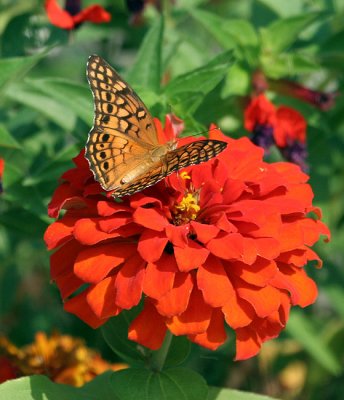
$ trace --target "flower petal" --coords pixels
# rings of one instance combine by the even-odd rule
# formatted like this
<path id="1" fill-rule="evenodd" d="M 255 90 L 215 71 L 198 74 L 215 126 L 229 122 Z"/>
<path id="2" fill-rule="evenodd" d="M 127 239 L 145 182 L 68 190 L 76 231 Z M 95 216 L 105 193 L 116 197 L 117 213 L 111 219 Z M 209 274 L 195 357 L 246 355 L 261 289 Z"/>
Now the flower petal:
<path id="1" fill-rule="evenodd" d="M 145 269 L 146 263 L 138 254 L 134 254 L 134 255 L 126 261 L 119 271 L 116 278 L 115 285 L 116 290 L 115 297 L 115 302 L 118 307 L 125 309 L 129 309 L 135 306 L 140 302 L 142 295 L 142 291 L 145 274 Z"/>
<path id="2" fill-rule="evenodd" d="M 102 280 L 97 284 L 90 287 L 86 296 L 87 302 L 94 313 L 98 318 L 105 319 L 119 314 L 121 310 L 115 302 L 115 276 L 111 276 Z"/>
<path id="3" fill-rule="evenodd" d="M 168 224 L 167 218 L 163 214 L 160 210 L 152 208 L 147 208 L 139 207 L 134 211 L 133 216 L 134 222 L 147 228 L 158 231 L 162 231 Z"/>
<path id="4" fill-rule="evenodd" d="M 166 324 L 170 331 L 175 335 L 189 335 L 203 333 L 208 329 L 212 312 L 212 308 L 205 303 L 201 292 L 195 288 L 194 289 L 191 294 L 189 301 L 188 307 L 182 314 L 173 316 L 167 320 Z"/>
<path id="5" fill-rule="evenodd" d="M 101 319 L 96 316 L 92 309 L 89 305 L 86 298 L 89 291 L 86 290 L 81 293 L 70 299 L 64 303 L 64 310 L 75 315 L 83 321 L 90 326 L 95 329 L 97 328 L 106 322 L 106 319 Z"/>
<path id="6" fill-rule="evenodd" d="M 213 309 L 209 325 L 207 330 L 203 333 L 198 334 L 194 335 L 189 335 L 188 337 L 191 341 L 211 350 L 215 350 L 226 341 L 227 337 L 224 327 L 224 318 L 222 312 L 218 309 Z"/>
<path id="7" fill-rule="evenodd" d="M 45 3 L 45 8 L 48 18 L 51 23 L 52 24 L 63 29 L 73 29 L 74 27 L 74 22 L 72 16 L 66 11 L 61 8 L 58 3 L 57 0 L 46 0 Z"/>
<path id="8" fill-rule="evenodd" d="M 159 349 L 163 342 L 167 329 L 165 325 L 164 321 L 160 314 L 156 311 L 155 307 L 148 301 L 146 301 L 144 307 L 143 311 L 133 320 L 129 327 L 128 334 L 128 338 L 141 344 L 147 347 L 152 350 L 156 350 Z"/>
<path id="9" fill-rule="evenodd" d="M 136 249 L 134 244 L 123 243 L 119 242 L 112 242 L 111 246 L 109 243 L 105 244 L 86 248 L 79 253 L 74 265 L 74 271 L 76 275 L 85 282 L 94 283 L 98 283 L 103 279 L 114 269 L 126 261 L 125 260 L 135 253 Z"/>
<path id="10" fill-rule="evenodd" d="M 174 253 L 178 267 L 181 272 L 188 272 L 193 269 L 200 267 L 206 260 L 209 254 L 209 250 L 200 245 L 193 240 L 189 240 L 188 246 L 184 248 L 179 248 L 181 247 L 174 246 Z"/>
<path id="11" fill-rule="evenodd" d="M 158 260 L 161 256 L 168 242 L 168 240 L 164 232 L 159 232 L 146 229 L 140 237 L 137 249 L 142 258 L 148 262 L 154 262 Z"/>
<path id="12" fill-rule="evenodd" d="M 174 284 L 173 282 L 173 288 L 164 295 L 158 298 L 156 302 L 155 301 L 157 311 L 162 315 L 169 317 L 183 313 L 186 309 L 188 305 L 193 286 L 193 282 L 190 274 L 189 274 L 179 272 L 175 274 Z"/>
<path id="13" fill-rule="evenodd" d="M 76 240 L 85 245 L 93 245 L 105 240 L 115 238 L 121 236 L 116 232 L 109 234 L 101 230 L 97 223 L 98 219 L 94 218 L 83 218 L 78 220 L 75 224 L 73 233 Z"/>
<path id="14" fill-rule="evenodd" d="M 79 13 L 73 17 L 73 18 L 75 25 L 77 25 L 83 22 L 88 21 L 95 23 L 99 23 L 108 22 L 111 20 L 111 14 L 108 13 L 104 8 L 99 5 L 92 5 L 84 9 Z"/>
<path id="15" fill-rule="evenodd" d="M 219 307 L 223 306 L 230 301 L 230 300 L 235 294 L 233 287 L 226 273 L 221 260 L 211 255 L 204 264 L 198 268 L 197 275 L 197 282 L 198 288 L 202 291 L 205 302 L 213 307 Z"/>
<path id="16" fill-rule="evenodd" d="M 223 314 L 228 325 L 234 329 L 241 328 L 249 325 L 256 316 L 253 307 L 249 303 L 235 295 L 222 307 Z"/>
<path id="17" fill-rule="evenodd" d="M 235 360 L 237 361 L 241 360 L 245 360 L 254 356 L 259 352 L 261 345 L 258 336 L 254 331 L 248 327 L 246 328 L 241 328 L 236 330 L 236 355 Z"/>
<path id="18" fill-rule="evenodd" d="M 160 259 L 153 263 L 148 263 L 146 270 L 145 275 L 143 286 L 143 290 L 146 295 L 155 299 L 159 299 L 160 298 L 173 288 L 174 278 L 175 280 L 175 274 L 179 271 L 174 256 L 164 253 L 163 253 Z"/>

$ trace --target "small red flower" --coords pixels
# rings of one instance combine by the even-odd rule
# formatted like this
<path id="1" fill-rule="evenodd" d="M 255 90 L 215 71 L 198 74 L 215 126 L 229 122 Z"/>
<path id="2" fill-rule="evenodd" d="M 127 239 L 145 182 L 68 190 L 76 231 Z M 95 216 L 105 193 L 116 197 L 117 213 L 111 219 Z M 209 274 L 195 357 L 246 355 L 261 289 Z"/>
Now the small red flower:
<path id="1" fill-rule="evenodd" d="M 58 4 L 57 0 L 45 0 L 45 9 L 50 22 L 54 25 L 60 28 L 69 30 L 74 29 L 82 23 L 87 21 L 97 23 L 109 22 L 111 19 L 111 15 L 103 8 L 99 5 L 92 5 L 82 10 L 81 7 L 81 0 L 66 0 L 64 9 Z"/>
<path id="2" fill-rule="evenodd" d="M 74 159 L 75 167 L 62 175 L 63 183 L 56 189 L 49 207 L 49 216 L 57 218 L 62 208 L 66 210 L 60 219 L 50 225 L 45 234 L 46 247 L 56 250 L 51 257 L 51 276 L 58 286 L 66 309 L 95 328 L 105 323 L 107 319 L 135 306 L 144 298 L 144 308 L 129 328 L 129 338 L 152 349 L 159 349 L 168 329 L 175 335 L 185 335 L 193 342 L 215 351 L 226 339 L 225 324 L 236 333 L 236 359 L 246 359 L 258 353 L 262 343 L 277 336 L 287 323 L 290 307 L 297 305 L 304 307 L 314 302 L 317 296 L 316 283 L 306 275 L 305 267 L 309 260 L 315 260 L 321 265 L 319 257 L 310 248 L 322 234 L 329 235 L 328 229 L 320 220 L 320 211 L 312 206 L 313 192 L 306 182 L 308 178 L 297 166 L 289 163 L 266 164 L 262 159 L 263 151 L 245 138 L 234 140 L 210 129 L 210 138 L 228 141 L 228 147 L 215 159 L 195 167 L 190 167 L 141 192 L 118 202 L 106 195 L 95 181 L 82 152 Z M 168 138 L 172 123 L 168 120 L 164 131 L 157 120 L 158 136 Z M 190 139 L 180 139 L 181 145 Z"/>
<path id="3" fill-rule="evenodd" d="M 307 125 L 303 116 L 297 111 L 289 107 L 283 105 L 276 108 L 265 96 L 263 93 L 258 96 L 253 98 L 245 110 L 245 116 L 244 124 L 246 129 L 252 132 L 252 142 L 263 148 L 268 155 L 270 147 L 274 144 L 278 147 L 285 159 L 299 165 L 304 171 L 307 170 L 306 157 L 307 159 L 306 134 L 306 129 Z"/>

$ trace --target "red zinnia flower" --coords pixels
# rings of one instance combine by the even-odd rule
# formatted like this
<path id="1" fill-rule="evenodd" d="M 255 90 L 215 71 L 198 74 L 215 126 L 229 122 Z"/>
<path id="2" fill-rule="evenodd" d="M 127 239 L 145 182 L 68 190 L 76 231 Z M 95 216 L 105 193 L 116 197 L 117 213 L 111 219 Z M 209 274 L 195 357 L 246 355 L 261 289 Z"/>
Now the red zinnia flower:
<path id="1" fill-rule="evenodd" d="M 312 206 L 313 192 L 306 182 L 308 178 L 297 166 L 287 163 L 266 164 L 262 159 L 263 151 L 245 138 L 234 140 L 210 129 L 210 138 L 228 141 L 228 147 L 215 159 L 201 165 L 188 168 L 141 192 L 117 202 L 109 196 L 104 196 L 101 187 L 94 180 L 82 151 L 74 160 L 76 167 L 66 172 L 49 205 L 49 215 L 56 218 L 62 208 L 66 210 L 61 218 L 49 226 L 45 234 L 45 240 L 49 249 L 56 249 L 51 258 L 51 277 L 58 285 L 66 309 L 95 328 L 105 323 L 107 319 L 135 306 L 144 296 L 144 308 L 129 327 L 129 338 L 152 349 L 159 348 L 168 329 L 175 335 L 186 335 L 192 341 L 210 349 L 215 349 L 226 340 L 225 323 L 236 332 L 236 359 L 246 359 L 256 354 L 264 342 L 279 335 L 286 324 L 291 306 L 298 305 L 304 307 L 314 302 L 317 295 L 316 283 L 306 275 L 304 267 L 310 259 L 322 264 L 319 258 L 310 248 L 322 234 L 329 235 L 328 229 L 320 220 L 320 211 Z M 159 136 L 171 137 L 171 123 L 168 119 L 164 132 L 157 120 Z M 180 139 L 181 145 L 192 139 Z"/>
<path id="2" fill-rule="evenodd" d="M 63 29 L 72 30 L 84 22 L 89 21 L 95 23 L 109 22 L 111 20 L 111 16 L 104 8 L 99 5 L 92 5 L 82 10 L 81 7 L 81 0 L 66 0 L 65 7 L 63 10 L 56 0 L 45 0 L 45 9 L 48 17 L 51 23 L 52 24 Z"/>

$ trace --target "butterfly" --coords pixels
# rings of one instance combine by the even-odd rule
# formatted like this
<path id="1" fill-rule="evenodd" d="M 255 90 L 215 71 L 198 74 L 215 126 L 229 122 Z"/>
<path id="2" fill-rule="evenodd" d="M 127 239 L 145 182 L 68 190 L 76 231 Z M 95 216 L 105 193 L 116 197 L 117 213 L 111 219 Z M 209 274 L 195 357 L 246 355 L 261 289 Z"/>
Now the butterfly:
<path id="1" fill-rule="evenodd" d="M 133 194 L 155 184 L 172 173 L 188 166 L 204 162 L 214 157 L 226 148 L 227 143 L 215 140 L 199 140 L 177 148 L 177 141 L 173 140 L 161 145 L 158 140 L 158 134 L 152 117 L 143 102 L 135 92 L 104 59 L 96 55 L 91 55 L 87 64 L 87 76 L 94 100 L 94 123 L 87 140 L 85 156 L 95 177 L 105 191 L 113 191 L 112 194 L 115 198 Z"/>

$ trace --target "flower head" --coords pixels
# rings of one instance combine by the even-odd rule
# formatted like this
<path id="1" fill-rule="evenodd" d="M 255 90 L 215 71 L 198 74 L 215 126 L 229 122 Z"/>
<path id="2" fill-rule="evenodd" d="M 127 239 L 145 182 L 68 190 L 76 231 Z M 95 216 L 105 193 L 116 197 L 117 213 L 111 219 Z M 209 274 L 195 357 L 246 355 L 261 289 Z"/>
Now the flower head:
<path id="1" fill-rule="evenodd" d="M 92 5 L 83 9 L 81 6 L 81 0 L 66 0 L 64 9 L 58 4 L 57 0 L 45 0 L 45 9 L 50 22 L 54 25 L 60 28 L 69 30 L 77 28 L 81 24 L 87 21 L 95 23 L 109 22 L 111 19 L 111 15 L 103 8 L 99 5 Z"/>
<path id="2" fill-rule="evenodd" d="M 116 371 L 128 367 L 124 364 L 110 364 L 101 358 L 100 355 L 85 346 L 82 340 L 66 335 L 62 335 L 55 333 L 48 337 L 44 332 L 38 332 L 35 338 L 35 342 L 19 349 L 4 337 L 0 337 L 0 354 L 5 354 L 0 359 L 0 382 L 22 376 L 28 376 L 36 374 L 41 374 L 46 375 L 52 380 L 56 382 L 76 386 L 80 386 L 109 369 Z"/>
<path id="3" fill-rule="evenodd" d="M 306 158 L 307 158 L 306 135 L 306 122 L 303 116 L 297 110 L 283 105 L 276 108 L 265 96 L 264 94 L 260 94 L 252 99 L 245 110 L 245 120 L 244 124 L 246 129 L 252 132 L 252 142 L 264 149 L 267 155 L 271 146 L 275 144 L 282 154 L 285 159 L 299 165 L 305 172 L 307 169 Z"/>
<path id="4" fill-rule="evenodd" d="M 210 349 L 215 349 L 226 340 L 225 324 L 236 333 L 236 359 L 245 359 L 257 354 L 263 342 L 277 336 L 287 323 L 290 307 L 296 305 L 304 307 L 314 302 L 317 295 L 317 287 L 304 268 L 309 260 L 315 260 L 320 264 L 320 259 L 310 248 L 322 234 L 329 235 L 328 229 L 320 220 L 320 211 L 312 206 L 313 192 L 306 182 L 308 178 L 296 165 L 288 163 L 267 164 L 262 160 L 263 150 L 253 144 L 246 138 L 235 140 L 226 137 L 212 128 L 209 133 L 210 138 L 228 141 L 227 149 L 214 159 L 202 165 L 187 168 L 157 184 L 119 202 L 104 195 L 100 186 L 94 180 L 82 152 L 74 159 L 75 167 L 62 176 L 63 182 L 57 189 L 49 206 L 49 216 L 57 217 L 62 208 L 66 210 L 62 217 L 48 227 L 44 237 L 48 248 L 57 250 L 51 255 L 51 277 L 58 285 L 66 310 L 76 315 L 95 329 L 125 309 L 130 309 L 144 299 L 144 308 L 129 327 L 128 338 L 152 349 L 159 348 L 168 329 L 175 335 L 185 335 L 192 341 Z M 161 125 L 157 124 L 160 135 L 164 134 Z M 191 138 L 179 140 L 183 145 Z"/>

